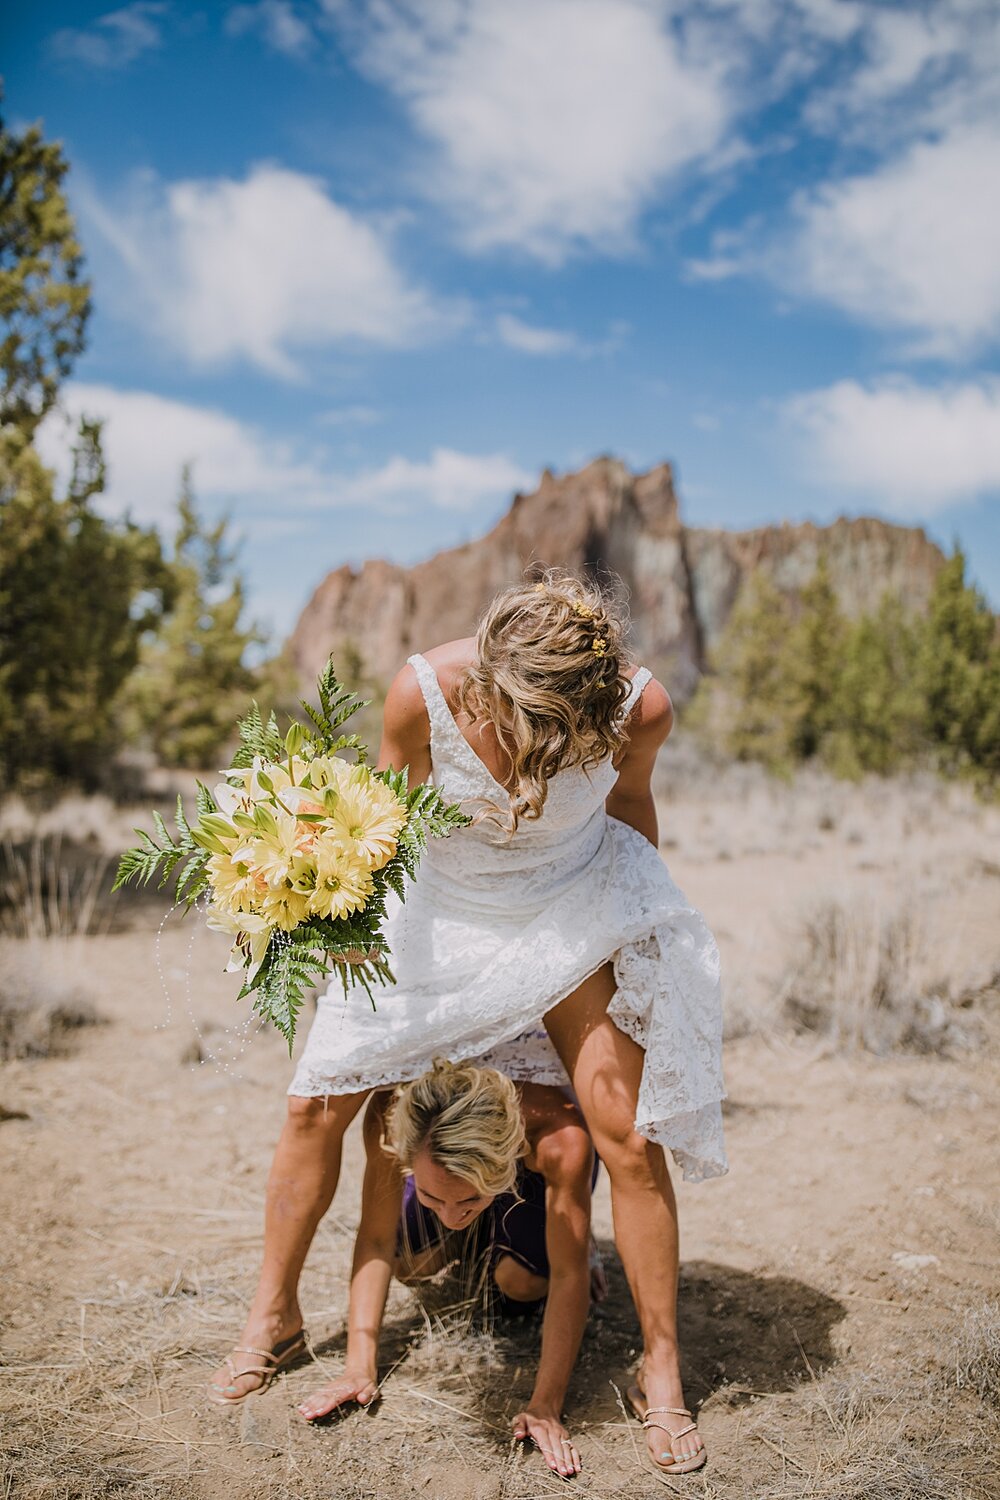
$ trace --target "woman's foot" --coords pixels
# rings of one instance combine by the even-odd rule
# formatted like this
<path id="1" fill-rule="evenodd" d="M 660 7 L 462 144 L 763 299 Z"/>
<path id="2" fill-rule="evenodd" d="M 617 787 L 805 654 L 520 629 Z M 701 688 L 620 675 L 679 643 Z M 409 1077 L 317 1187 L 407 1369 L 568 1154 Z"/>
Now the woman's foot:
<path id="1" fill-rule="evenodd" d="M 225 1405 L 239 1402 L 249 1395 L 265 1390 L 278 1372 L 299 1355 L 305 1349 L 305 1338 L 300 1311 L 297 1306 L 284 1313 L 262 1318 L 251 1316 L 238 1343 L 216 1371 L 208 1383 L 208 1396 L 217 1403 Z"/>
<path id="2" fill-rule="evenodd" d="M 684 1474 L 701 1468 L 707 1462 L 707 1451 L 692 1413 L 685 1405 L 679 1378 L 658 1380 L 640 1370 L 636 1383 L 628 1392 L 628 1399 L 636 1414 L 644 1424 L 649 1457 L 656 1467 L 668 1473 Z"/>

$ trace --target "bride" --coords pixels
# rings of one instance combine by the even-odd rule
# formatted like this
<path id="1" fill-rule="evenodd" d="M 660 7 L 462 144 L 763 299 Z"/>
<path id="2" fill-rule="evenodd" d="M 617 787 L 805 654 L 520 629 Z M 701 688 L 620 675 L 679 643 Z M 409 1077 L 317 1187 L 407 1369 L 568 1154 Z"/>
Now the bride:
<path id="1" fill-rule="evenodd" d="M 676 1203 L 663 1149 L 668 1146 L 686 1179 L 700 1180 L 727 1170 L 722 1137 L 721 1015 L 718 950 L 700 914 L 687 903 L 660 859 L 651 777 L 656 755 L 673 726 L 670 698 L 648 670 L 629 661 L 624 613 L 587 581 L 550 569 L 541 580 L 504 589 L 486 610 L 476 635 L 411 656 L 387 693 L 379 768 L 409 765 L 411 781 L 431 780 L 476 817 L 473 825 L 429 846 L 405 904 L 393 908 L 387 925 L 397 983 L 378 995 L 377 1011 L 344 997 L 337 981 L 322 998 L 289 1091 L 288 1113 L 268 1182 L 263 1269 L 241 1343 L 215 1377 L 214 1391 L 235 1402 L 267 1383 L 269 1373 L 302 1346 L 297 1284 L 309 1245 L 337 1187 L 344 1133 L 371 1091 L 410 1080 L 430 1069 L 436 1057 L 477 1060 L 523 1082 L 571 1084 L 610 1180 L 616 1243 L 638 1312 L 645 1347 L 634 1398 L 654 1463 L 666 1473 L 685 1473 L 705 1463 L 705 1447 L 683 1398 L 676 1321 L 678 1246 Z"/>

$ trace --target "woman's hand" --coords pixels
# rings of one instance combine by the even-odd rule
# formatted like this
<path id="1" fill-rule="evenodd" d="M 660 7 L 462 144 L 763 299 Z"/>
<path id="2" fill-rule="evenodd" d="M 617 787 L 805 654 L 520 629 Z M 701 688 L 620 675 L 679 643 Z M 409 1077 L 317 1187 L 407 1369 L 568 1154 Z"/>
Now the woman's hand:
<path id="1" fill-rule="evenodd" d="M 561 1421 L 558 1413 L 536 1406 L 520 1413 L 513 1418 L 512 1426 L 514 1439 L 520 1441 L 531 1439 L 542 1453 L 550 1469 L 563 1477 L 571 1477 L 581 1471 L 582 1465 L 578 1452 L 571 1442 L 567 1430 Z"/>
<path id="2" fill-rule="evenodd" d="M 298 1411 L 309 1422 L 325 1416 L 339 1407 L 352 1401 L 364 1406 L 369 1404 L 378 1392 L 377 1375 L 366 1372 L 354 1373 L 347 1369 L 342 1375 L 325 1386 L 317 1393 L 299 1405 Z"/>

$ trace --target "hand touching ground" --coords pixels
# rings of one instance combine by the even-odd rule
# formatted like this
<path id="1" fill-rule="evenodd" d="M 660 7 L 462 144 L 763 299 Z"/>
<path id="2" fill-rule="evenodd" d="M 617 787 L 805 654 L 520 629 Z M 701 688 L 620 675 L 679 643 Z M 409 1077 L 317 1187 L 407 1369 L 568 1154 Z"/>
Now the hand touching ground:
<path id="1" fill-rule="evenodd" d="M 568 1432 L 557 1414 L 536 1408 L 523 1411 L 515 1416 L 512 1422 L 514 1440 L 532 1440 L 543 1455 L 550 1469 L 563 1477 L 571 1477 L 582 1471 L 582 1465 L 578 1452 L 570 1440 Z"/>
<path id="2" fill-rule="evenodd" d="M 355 1402 L 363 1406 L 368 1405 L 377 1393 L 377 1376 L 367 1372 L 354 1373 L 348 1370 L 299 1405 L 298 1410 L 307 1421 L 313 1421 L 328 1414 L 347 1403 Z"/>

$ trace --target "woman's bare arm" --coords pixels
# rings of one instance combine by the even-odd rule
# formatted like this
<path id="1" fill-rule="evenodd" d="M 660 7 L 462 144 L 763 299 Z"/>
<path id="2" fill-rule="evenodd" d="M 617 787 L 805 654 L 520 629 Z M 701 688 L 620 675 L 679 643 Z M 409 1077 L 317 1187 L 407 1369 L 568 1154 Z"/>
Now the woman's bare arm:
<path id="1" fill-rule="evenodd" d="M 549 1279 L 538 1370 L 528 1407 L 513 1419 L 514 1435 L 529 1435 L 545 1455 L 554 1471 L 567 1475 L 577 1471 L 578 1462 L 565 1441 L 569 1436 L 562 1422 L 562 1406 L 583 1335 L 590 1304 L 590 1248 L 592 1145 L 583 1125 L 563 1125 L 543 1136 L 535 1148 L 536 1163 L 546 1182 L 546 1247 L 549 1263 Z"/>
<path id="2" fill-rule="evenodd" d="M 379 1337 L 394 1264 L 403 1190 L 403 1176 L 397 1164 L 381 1147 L 385 1097 L 377 1095 L 368 1103 L 364 1123 L 366 1166 L 363 1185 L 361 1220 L 356 1238 L 349 1297 L 347 1347 L 344 1373 L 298 1407 L 301 1414 L 311 1421 L 352 1400 L 366 1405 L 377 1393 Z"/>
<path id="3" fill-rule="evenodd" d="M 394 678 L 386 697 L 383 715 L 383 730 L 377 765 L 378 770 L 409 768 L 409 781 L 412 786 L 427 780 L 431 770 L 430 743 L 430 725 L 422 693 L 414 669 L 407 664 Z"/>
<path id="4" fill-rule="evenodd" d="M 673 709 L 667 690 L 653 678 L 645 687 L 629 722 L 629 739 L 618 765 L 619 774 L 618 781 L 606 800 L 606 808 L 609 815 L 633 827 L 658 848 L 658 827 L 655 803 L 651 789 L 651 778 L 658 751 L 673 727 Z"/>

